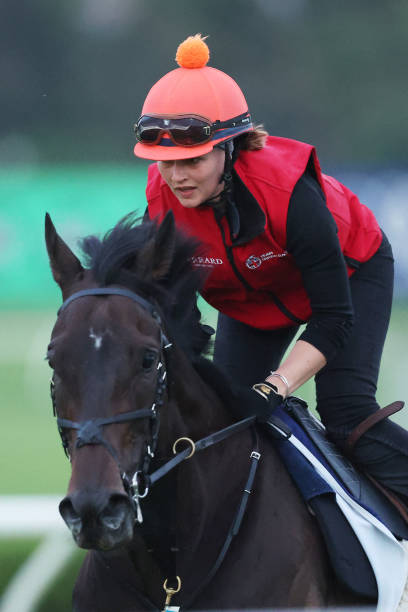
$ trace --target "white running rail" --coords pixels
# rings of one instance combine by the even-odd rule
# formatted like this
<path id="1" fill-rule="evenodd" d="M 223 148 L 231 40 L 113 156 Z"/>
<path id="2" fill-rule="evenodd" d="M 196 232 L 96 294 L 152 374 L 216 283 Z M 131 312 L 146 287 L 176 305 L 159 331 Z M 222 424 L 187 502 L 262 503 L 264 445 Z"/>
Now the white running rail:
<path id="1" fill-rule="evenodd" d="M 63 568 L 75 550 L 75 546 L 69 533 L 58 511 L 58 506 L 61 496 L 46 495 L 42 496 L 30 496 L 17 495 L 13 496 L 0 496 L 0 538 L 40 536 L 42 539 L 39 545 L 20 567 L 11 580 L 2 596 L 0 603 L 0 612 L 32 612 L 43 594 L 56 576 Z"/>

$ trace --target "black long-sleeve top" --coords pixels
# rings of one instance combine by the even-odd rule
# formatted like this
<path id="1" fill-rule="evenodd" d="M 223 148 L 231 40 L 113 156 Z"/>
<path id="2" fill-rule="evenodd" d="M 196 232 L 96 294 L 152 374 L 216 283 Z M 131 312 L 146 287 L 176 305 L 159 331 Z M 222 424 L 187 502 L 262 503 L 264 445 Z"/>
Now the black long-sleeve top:
<path id="1" fill-rule="evenodd" d="M 303 283 L 311 302 L 312 316 L 299 339 L 309 342 L 324 354 L 327 361 L 331 360 L 339 349 L 344 345 L 351 332 L 353 321 L 353 308 L 349 281 L 345 262 L 337 236 L 337 226 L 326 204 L 323 193 L 317 181 L 308 170 L 307 170 L 297 183 L 290 199 L 287 220 L 287 251 L 294 257 L 296 264 L 301 271 Z"/>

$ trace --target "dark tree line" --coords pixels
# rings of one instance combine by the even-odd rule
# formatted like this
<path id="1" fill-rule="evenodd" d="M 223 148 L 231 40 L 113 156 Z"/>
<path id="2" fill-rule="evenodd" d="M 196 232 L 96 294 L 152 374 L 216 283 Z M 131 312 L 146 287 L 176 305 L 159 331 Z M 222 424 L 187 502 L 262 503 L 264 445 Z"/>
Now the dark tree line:
<path id="1" fill-rule="evenodd" d="M 212 65 L 227 72 L 236 79 L 244 91 L 255 119 L 264 123 L 270 132 L 315 143 L 327 163 L 398 164 L 407 160 L 408 148 L 406 134 L 407 110 L 406 57 L 408 45 L 408 5 L 405 1 L 353 0 L 212 0 L 72 0 L 68 3 L 49 0 L 3 0 L 0 10 L 0 75 L 2 86 L 0 104 L 0 159 L 7 160 L 7 142 L 23 142 L 16 152 L 10 147 L 10 161 L 24 161 L 25 144 L 38 152 L 38 160 L 46 162 L 71 162 L 98 161 L 131 162 L 133 138 L 131 127 L 138 115 L 147 90 L 162 74 L 177 66 L 173 60 L 177 45 L 188 35 L 197 33 L 208 34 Z"/>

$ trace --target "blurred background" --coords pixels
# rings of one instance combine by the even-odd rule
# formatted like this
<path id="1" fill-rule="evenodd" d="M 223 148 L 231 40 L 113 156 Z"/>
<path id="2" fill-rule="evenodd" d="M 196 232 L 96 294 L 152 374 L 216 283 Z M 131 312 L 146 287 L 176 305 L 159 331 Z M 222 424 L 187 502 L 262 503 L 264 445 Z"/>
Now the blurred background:
<path id="1" fill-rule="evenodd" d="M 79 236 L 107 231 L 121 216 L 134 209 L 142 213 L 146 205 L 144 191 L 147 164 L 133 157 L 133 123 L 138 117 L 147 91 L 158 78 L 176 66 L 174 58 L 178 44 L 192 33 L 209 34 L 210 64 L 235 78 L 244 92 L 255 120 L 264 124 L 270 133 L 315 144 L 323 170 L 342 181 L 373 209 L 393 245 L 396 262 L 395 305 L 385 351 L 378 398 L 382 404 L 407 397 L 404 383 L 408 364 L 408 217 L 405 198 L 408 190 L 408 93 L 406 63 L 408 47 L 408 4 L 402 0 L 386 3 L 380 0 L 204 0 L 171 0 L 73 0 L 64 3 L 47 0 L 2 0 L 0 12 L 0 335 L 1 453 L 0 462 L 0 588 L 3 594 L 1 610 L 9 612 L 70 610 L 70 592 L 81 554 L 74 553 L 57 513 L 57 502 L 66 489 L 70 469 L 61 449 L 48 394 L 49 369 L 43 358 L 61 296 L 50 275 L 43 240 L 43 220 L 47 210 L 61 234 L 73 249 Z M 313 387 L 307 385 L 298 393 L 313 405 Z M 215 313 L 204 307 L 207 323 L 215 322 Z M 395 419 L 408 425 L 406 415 Z"/>

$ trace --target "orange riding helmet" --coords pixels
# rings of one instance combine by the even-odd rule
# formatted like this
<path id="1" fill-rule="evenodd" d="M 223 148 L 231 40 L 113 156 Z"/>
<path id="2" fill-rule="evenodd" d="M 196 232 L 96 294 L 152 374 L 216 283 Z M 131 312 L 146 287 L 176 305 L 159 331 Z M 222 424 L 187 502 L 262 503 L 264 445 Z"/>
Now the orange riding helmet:
<path id="1" fill-rule="evenodd" d="M 142 114 L 134 127 L 138 141 L 134 148 L 134 154 L 138 157 L 151 160 L 165 160 L 186 159 L 203 155 L 211 151 L 216 145 L 253 129 L 245 97 L 236 82 L 224 72 L 206 65 L 209 59 L 209 49 L 202 36 L 198 34 L 188 38 L 178 46 L 176 60 L 180 67 L 164 75 L 150 90 L 143 105 Z"/>

